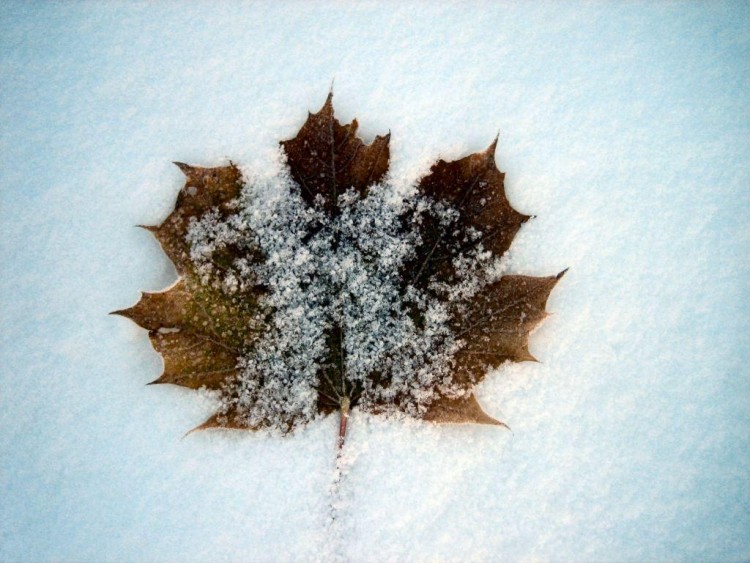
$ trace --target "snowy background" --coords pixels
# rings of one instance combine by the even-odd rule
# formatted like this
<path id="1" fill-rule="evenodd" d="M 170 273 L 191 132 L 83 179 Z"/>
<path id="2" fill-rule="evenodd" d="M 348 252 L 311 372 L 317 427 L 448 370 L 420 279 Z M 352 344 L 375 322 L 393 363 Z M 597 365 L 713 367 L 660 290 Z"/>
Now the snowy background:
<path id="1" fill-rule="evenodd" d="M 750 5 L 713 2 L 679 3 L 229 3 L 3 2 L 0 8 L 0 395 L 0 560 L 351 560 L 747 560 L 750 554 Z M 171 160 L 214 166 L 232 160 L 262 170 L 272 165 L 278 141 L 294 135 L 309 111 L 320 108 L 334 76 L 336 114 L 345 121 L 358 116 L 365 140 L 391 129 L 393 182 L 413 182 L 439 154 L 452 159 L 486 147 L 499 129 L 498 160 L 514 207 L 538 217 L 523 228 L 512 249 L 513 271 L 542 276 L 571 267 L 547 306 L 554 314 L 532 338 L 532 351 L 543 363 L 510 366 L 490 376 L 478 391 L 485 410 L 509 423 L 514 433 L 491 427 L 402 424 L 355 415 L 347 445 L 351 469 L 342 484 L 338 521 L 327 523 L 337 421 L 330 417 L 287 439 L 222 432 L 182 435 L 209 415 L 211 404 L 197 393 L 167 386 L 144 387 L 162 368 L 144 330 L 107 312 L 134 304 L 141 290 L 158 290 L 173 282 L 175 272 L 149 234 L 132 226 L 159 222 L 168 212 L 184 179 Z"/>

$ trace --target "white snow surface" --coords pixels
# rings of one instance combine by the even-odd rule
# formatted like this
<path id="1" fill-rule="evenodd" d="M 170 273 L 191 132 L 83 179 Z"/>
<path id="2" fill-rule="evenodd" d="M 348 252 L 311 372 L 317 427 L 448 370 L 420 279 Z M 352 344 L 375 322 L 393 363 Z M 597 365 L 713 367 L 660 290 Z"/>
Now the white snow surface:
<path id="1" fill-rule="evenodd" d="M 741 2 L 367 3 L 114 3 L 5 1 L 0 7 L 0 426 L 0 561 L 263 561 L 748 560 L 750 552 L 750 5 Z M 231 159 L 249 170 L 268 170 L 281 140 L 294 136 L 307 114 L 321 107 L 333 78 L 337 116 L 346 122 L 356 116 L 366 142 L 391 129 L 391 182 L 410 186 L 438 156 L 451 159 L 485 148 L 500 130 L 497 157 L 513 207 L 537 217 L 521 228 L 506 265 L 514 274 L 549 275 L 570 267 L 547 303 L 551 315 L 532 337 L 531 351 L 541 362 L 505 366 L 489 376 L 477 391 L 483 408 L 512 427 L 437 426 L 353 414 L 347 439 L 346 469 L 334 497 L 329 494 L 334 473 L 337 420 L 330 416 L 289 437 L 215 431 L 182 435 L 210 415 L 213 402 L 202 394 L 170 386 L 145 387 L 162 369 L 144 330 L 107 312 L 134 304 L 141 290 L 160 290 L 176 280 L 174 270 L 149 233 L 132 226 L 157 223 L 168 214 L 184 178 L 171 161 L 221 166 Z"/>

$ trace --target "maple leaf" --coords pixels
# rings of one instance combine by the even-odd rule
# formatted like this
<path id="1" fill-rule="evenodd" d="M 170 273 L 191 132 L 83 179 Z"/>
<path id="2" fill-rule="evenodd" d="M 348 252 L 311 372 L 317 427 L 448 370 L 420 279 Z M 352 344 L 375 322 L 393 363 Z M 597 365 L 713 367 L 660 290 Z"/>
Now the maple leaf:
<path id="1" fill-rule="evenodd" d="M 331 93 L 320 111 L 309 116 L 296 137 L 281 143 L 283 170 L 271 178 L 245 178 L 237 165 L 203 168 L 176 163 L 187 177 L 173 211 L 159 227 L 145 227 L 156 236 L 181 278 L 163 293 L 144 293 L 137 305 L 117 312 L 147 329 L 154 348 L 164 357 L 164 373 L 153 382 L 214 390 L 221 401 L 218 412 L 198 428 L 267 428 L 286 433 L 322 415 L 340 412 L 339 445 L 343 443 L 350 409 L 407 416 L 437 422 L 503 424 L 483 411 L 472 391 L 488 372 L 504 363 L 534 360 L 528 350 L 529 333 L 544 319 L 547 296 L 564 273 L 547 277 L 504 275 L 502 259 L 527 216 L 512 208 L 504 192 L 504 175 L 495 165 L 496 140 L 484 151 L 449 163 L 440 159 L 412 190 L 401 194 L 387 182 L 390 134 L 376 137 L 369 146 L 356 136 L 358 121 L 342 126 L 334 116 Z"/>

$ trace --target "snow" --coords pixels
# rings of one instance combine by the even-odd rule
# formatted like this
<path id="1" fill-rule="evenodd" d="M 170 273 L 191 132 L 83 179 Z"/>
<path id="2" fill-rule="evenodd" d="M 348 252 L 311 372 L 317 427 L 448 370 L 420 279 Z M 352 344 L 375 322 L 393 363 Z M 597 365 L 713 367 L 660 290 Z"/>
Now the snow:
<path id="1" fill-rule="evenodd" d="M 5 560 L 557 560 L 746 560 L 750 558 L 750 260 L 750 67 L 750 9 L 743 3 L 289 3 L 4 3 L 0 9 L 0 132 L 0 385 L 0 559 Z M 293 137 L 309 110 L 318 110 L 335 76 L 335 108 L 342 121 L 357 117 L 366 142 L 391 129 L 392 181 L 408 187 L 437 157 L 454 158 L 485 148 L 500 129 L 497 159 L 513 206 L 536 217 L 517 236 L 506 267 L 513 272 L 547 276 L 570 266 L 547 305 L 553 314 L 532 337 L 531 352 L 542 361 L 503 367 L 479 388 L 479 402 L 513 429 L 409 423 L 352 414 L 333 524 L 329 520 L 337 420 L 328 417 L 287 438 L 222 432 L 183 434 L 211 414 L 211 397 L 168 386 L 144 387 L 159 374 L 161 362 L 141 328 L 105 313 L 135 303 L 141 290 L 160 290 L 174 281 L 175 273 L 151 236 L 133 224 L 154 224 L 167 215 L 184 177 L 171 161 L 213 166 L 233 160 L 252 170 L 268 170 L 281 139 Z"/>

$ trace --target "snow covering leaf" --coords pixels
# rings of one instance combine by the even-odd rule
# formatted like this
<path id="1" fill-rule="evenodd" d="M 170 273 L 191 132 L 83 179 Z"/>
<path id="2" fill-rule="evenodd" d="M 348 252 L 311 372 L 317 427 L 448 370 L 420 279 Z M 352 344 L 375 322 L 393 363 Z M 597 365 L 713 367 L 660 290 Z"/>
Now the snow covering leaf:
<path id="1" fill-rule="evenodd" d="M 209 169 L 177 163 L 187 178 L 171 215 L 152 231 L 181 276 L 177 283 L 161 293 L 145 293 L 135 306 L 118 312 L 148 330 L 152 345 L 164 357 L 164 372 L 155 382 L 214 390 L 221 404 L 217 413 L 198 428 L 266 428 L 284 433 L 337 410 L 341 417 L 339 444 L 343 442 L 350 410 L 413 417 L 435 422 L 503 424 L 482 411 L 473 390 L 489 371 L 507 361 L 535 360 L 528 350 L 529 333 L 544 319 L 547 298 L 562 274 L 542 278 L 504 274 L 503 258 L 522 224 L 530 218 L 512 208 L 504 192 L 504 175 L 495 165 L 496 139 L 487 150 L 452 162 L 439 160 L 411 190 L 401 191 L 387 182 L 390 134 L 377 137 L 368 145 L 356 136 L 357 120 L 344 126 L 335 119 L 331 93 L 322 108 L 309 116 L 295 138 L 281 142 L 282 172 L 266 178 L 242 173 L 235 164 Z"/>

